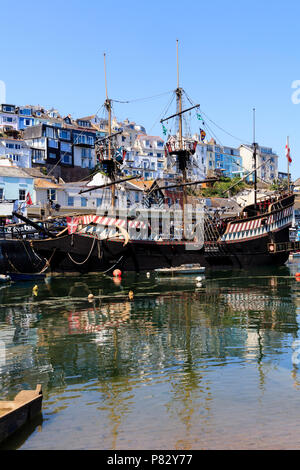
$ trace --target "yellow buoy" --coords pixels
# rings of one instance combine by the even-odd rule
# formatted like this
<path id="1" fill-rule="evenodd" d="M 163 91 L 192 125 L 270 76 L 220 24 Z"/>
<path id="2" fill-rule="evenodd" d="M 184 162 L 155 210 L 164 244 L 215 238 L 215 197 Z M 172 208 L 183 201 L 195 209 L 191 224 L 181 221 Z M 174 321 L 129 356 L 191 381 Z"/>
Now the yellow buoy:
<path id="1" fill-rule="evenodd" d="M 128 295 L 129 299 L 129 300 L 133 300 L 134 296 L 134 295 L 133 291 L 129 291 Z"/>

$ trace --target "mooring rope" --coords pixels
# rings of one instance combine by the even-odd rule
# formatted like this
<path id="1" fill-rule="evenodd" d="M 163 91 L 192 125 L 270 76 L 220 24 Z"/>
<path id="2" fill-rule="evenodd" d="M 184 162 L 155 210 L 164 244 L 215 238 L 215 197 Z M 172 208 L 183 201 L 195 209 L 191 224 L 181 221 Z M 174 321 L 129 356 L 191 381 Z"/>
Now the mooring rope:
<path id="1" fill-rule="evenodd" d="M 67 253 L 67 254 L 69 258 L 74 264 L 78 265 L 82 265 L 86 263 L 89 259 L 91 255 L 95 245 L 95 243 L 97 239 L 96 236 L 93 240 L 93 242 L 89 253 L 87 257 L 84 261 L 80 262 L 75 261 L 71 256 L 70 253 Z"/>

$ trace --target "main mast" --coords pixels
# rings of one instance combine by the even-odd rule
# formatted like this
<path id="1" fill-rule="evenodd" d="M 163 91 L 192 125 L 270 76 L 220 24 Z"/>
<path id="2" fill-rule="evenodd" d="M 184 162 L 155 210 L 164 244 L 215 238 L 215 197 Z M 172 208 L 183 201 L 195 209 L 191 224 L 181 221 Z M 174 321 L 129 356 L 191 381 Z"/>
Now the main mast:
<path id="1" fill-rule="evenodd" d="M 178 43 L 178 39 L 176 40 L 177 52 L 177 88 L 175 92 L 176 93 L 177 107 L 177 111 L 179 122 L 179 150 L 183 150 L 183 146 L 182 123 L 182 88 L 180 88 L 179 83 L 179 64 Z M 185 206 L 187 203 L 187 193 L 186 186 L 182 186 L 183 196 L 183 219 L 184 221 Z M 182 170 L 182 176 L 183 184 L 187 183 L 186 170 L 186 164 L 184 164 Z"/>
<path id="2" fill-rule="evenodd" d="M 104 105 L 107 110 L 108 114 L 108 136 L 110 137 L 112 133 L 111 112 L 111 101 L 108 97 L 107 86 L 106 65 L 106 55 L 104 52 L 104 63 L 105 81 L 106 99 Z M 115 185 L 112 185 L 111 188 L 112 206 L 114 209 L 115 205 Z M 109 137 L 108 142 L 108 160 L 112 160 L 111 144 L 111 140 Z"/>

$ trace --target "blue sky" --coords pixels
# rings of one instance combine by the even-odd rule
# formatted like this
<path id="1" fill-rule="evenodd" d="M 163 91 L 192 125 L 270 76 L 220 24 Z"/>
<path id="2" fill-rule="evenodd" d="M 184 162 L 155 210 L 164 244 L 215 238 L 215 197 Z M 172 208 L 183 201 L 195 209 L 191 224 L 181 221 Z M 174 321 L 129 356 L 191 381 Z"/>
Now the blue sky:
<path id="1" fill-rule="evenodd" d="M 63 2 L 57 0 L 45 1 L 28 0 L 24 2 L 1 2 L 0 80 L 4 80 L 7 88 L 7 102 L 14 104 L 38 104 L 55 107 L 63 114 L 71 113 L 75 117 L 93 114 L 101 107 L 105 98 L 105 89 L 103 65 L 103 51 L 107 54 L 108 93 L 111 99 L 128 101 L 161 94 L 176 89 L 176 39 L 179 38 L 180 66 L 180 84 L 211 120 L 238 139 L 232 137 L 208 122 L 221 144 L 237 146 L 243 141 L 252 141 L 252 108 L 256 107 L 256 140 L 259 144 L 272 147 L 280 156 L 279 169 L 286 172 L 285 143 L 289 135 L 293 162 L 291 167 L 293 178 L 300 177 L 300 134 L 298 129 L 300 121 L 300 104 L 292 103 L 292 82 L 300 79 L 299 21 L 300 15 L 300 2 L 288 0 L 214 1 L 209 2 L 168 0 L 136 1 L 67 0 Z M 144 125 L 149 134 L 163 136 L 159 119 L 172 95 L 164 94 L 152 99 L 137 101 L 128 104 L 114 103 L 114 111 L 119 119 L 128 118 Z"/>

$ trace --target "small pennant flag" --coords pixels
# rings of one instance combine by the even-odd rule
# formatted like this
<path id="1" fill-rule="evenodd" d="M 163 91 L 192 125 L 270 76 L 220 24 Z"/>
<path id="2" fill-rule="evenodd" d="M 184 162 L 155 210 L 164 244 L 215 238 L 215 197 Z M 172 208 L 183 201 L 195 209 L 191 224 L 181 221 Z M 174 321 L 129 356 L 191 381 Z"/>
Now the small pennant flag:
<path id="1" fill-rule="evenodd" d="M 202 142 L 203 142 L 206 136 L 206 134 L 204 130 L 202 129 L 200 129 L 200 137 Z"/>
<path id="2" fill-rule="evenodd" d="M 167 133 L 167 128 L 163 125 L 162 124 L 163 134 L 166 135 Z"/>
<path id="3" fill-rule="evenodd" d="M 122 163 L 124 159 L 123 150 L 123 148 L 122 147 L 118 147 L 120 148 L 116 149 L 114 156 L 115 160 L 119 163 Z"/>
<path id="4" fill-rule="evenodd" d="M 290 151 L 288 139 L 287 138 L 286 149 L 286 156 L 288 160 L 289 163 L 292 163 L 292 160 L 290 156 Z"/>

